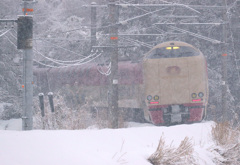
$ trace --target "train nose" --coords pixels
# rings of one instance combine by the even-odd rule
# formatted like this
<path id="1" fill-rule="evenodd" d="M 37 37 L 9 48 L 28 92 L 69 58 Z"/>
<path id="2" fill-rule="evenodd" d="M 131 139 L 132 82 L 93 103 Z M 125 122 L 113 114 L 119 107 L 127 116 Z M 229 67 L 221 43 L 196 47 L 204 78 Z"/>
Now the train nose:
<path id="1" fill-rule="evenodd" d="M 162 103 L 167 104 L 179 104 L 183 102 L 188 102 L 189 96 L 189 91 L 188 87 L 189 83 L 188 76 L 188 64 L 186 60 L 178 59 L 164 59 L 160 61 L 159 62 L 159 79 L 162 102 Z"/>
<path id="2" fill-rule="evenodd" d="M 170 66 L 166 68 L 167 75 L 168 74 L 171 76 L 175 76 L 180 74 L 181 70 L 179 66 Z"/>

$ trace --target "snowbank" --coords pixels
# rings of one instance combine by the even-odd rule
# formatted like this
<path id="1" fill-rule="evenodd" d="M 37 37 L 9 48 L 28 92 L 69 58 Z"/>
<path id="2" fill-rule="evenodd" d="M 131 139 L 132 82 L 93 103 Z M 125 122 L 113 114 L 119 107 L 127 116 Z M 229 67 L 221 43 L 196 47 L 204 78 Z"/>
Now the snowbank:
<path id="1" fill-rule="evenodd" d="M 211 139 L 210 133 L 213 122 L 208 122 L 204 123 L 201 123 L 189 125 L 180 125 L 168 127 L 158 127 L 150 125 L 132 123 L 129 125 L 134 127 L 119 129 L 106 129 L 98 130 L 94 129 L 80 130 L 73 130 L 45 131 L 41 130 L 27 131 L 0 131 L 0 159 L 2 165 L 50 165 L 54 164 L 61 165 L 113 165 L 121 164 L 138 165 L 150 165 L 147 159 L 157 148 L 160 137 L 163 135 L 167 144 L 178 145 L 187 136 L 192 139 L 194 146 L 194 155 L 199 164 L 213 164 L 212 160 L 213 154 L 207 149 L 214 144 Z"/>

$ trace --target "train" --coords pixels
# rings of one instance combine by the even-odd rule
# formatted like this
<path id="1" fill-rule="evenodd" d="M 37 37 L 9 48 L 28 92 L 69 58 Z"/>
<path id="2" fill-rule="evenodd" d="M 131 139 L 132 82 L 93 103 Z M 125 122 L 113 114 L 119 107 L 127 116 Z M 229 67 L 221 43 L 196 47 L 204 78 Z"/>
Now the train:
<path id="1" fill-rule="evenodd" d="M 184 42 L 176 41 L 170 41 L 158 44 L 154 47 L 146 54 L 141 62 L 120 61 L 118 65 L 118 78 L 119 98 L 118 102 L 119 106 L 119 110 L 123 110 L 126 119 L 131 118 L 131 120 L 139 122 L 149 122 L 158 125 L 169 125 L 183 123 L 192 123 L 202 121 L 206 115 L 208 99 L 208 88 L 207 65 L 205 57 L 198 49 L 191 45 Z M 94 62 L 80 66 L 76 66 L 67 68 L 40 68 L 36 67 L 34 70 L 34 81 L 38 91 L 45 93 L 50 92 L 57 92 L 61 90 L 72 103 L 77 104 L 85 104 L 86 102 L 96 110 L 107 109 L 110 95 L 108 91 L 109 81 L 108 76 L 104 75 L 99 72 L 99 65 Z"/>
<path id="2" fill-rule="evenodd" d="M 157 125 L 163 124 L 186 123 L 199 122 L 203 120 L 206 116 L 207 107 L 209 91 L 208 86 L 207 64 L 206 59 L 200 50 L 189 44 L 177 41 L 171 41 L 157 45 L 146 54 L 143 62 L 144 78 L 144 90 L 146 106 L 144 112 L 146 120 L 147 120 Z"/>

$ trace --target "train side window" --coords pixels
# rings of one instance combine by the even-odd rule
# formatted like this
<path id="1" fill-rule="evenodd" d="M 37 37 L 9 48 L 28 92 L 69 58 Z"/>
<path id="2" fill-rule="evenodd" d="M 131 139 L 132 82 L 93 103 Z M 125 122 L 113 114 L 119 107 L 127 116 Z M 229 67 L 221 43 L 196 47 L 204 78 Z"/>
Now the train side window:
<path id="1" fill-rule="evenodd" d="M 164 58 L 168 58 L 185 57 L 198 56 L 200 54 L 199 51 L 194 49 L 194 48 L 186 46 L 181 46 L 183 47 L 179 47 L 179 49 L 167 49 L 164 47 L 155 49 L 151 51 L 147 58 L 152 59 Z"/>

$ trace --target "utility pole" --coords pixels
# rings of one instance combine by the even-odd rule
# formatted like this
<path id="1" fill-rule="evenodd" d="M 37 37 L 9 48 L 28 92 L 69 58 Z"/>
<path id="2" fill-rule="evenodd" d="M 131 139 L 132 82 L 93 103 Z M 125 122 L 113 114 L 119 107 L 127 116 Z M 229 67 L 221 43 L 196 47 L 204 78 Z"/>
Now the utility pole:
<path id="1" fill-rule="evenodd" d="M 33 35 L 33 17 L 31 14 L 33 11 L 32 6 L 34 2 L 31 0 L 24 0 L 22 4 L 23 5 L 23 9 L 22 10 L 24 15 L 18 17 L 18 21 L 17 38 L 17 48 L 23 50 L 23 81 L 24 85 L 22 85 L 23 89 L 23 108 L 22 125 L 22 129 L 25 130 L 32 130 L 33 126 L 33 47 L 32 43 Z"/>
<path id="2" fill-rule="evenodd" d="M 222 48 L 222 79 L 222 113 L 223 119 L 222 117 L 223 122 L 227 121 L 227 103 L 227 72 L 227 44 L 227 37 L 226 28 L 226 24 L 223 24 L 223 43 L 224 41 Z M 227 7 L 223 14 L 224 23 L 225 22 L 227 21 L 227 15 L 226 17 Z M 226 0 L 223 0 L 223 3 L 225 7 L 226 5 Z"/>
<path id="3" fill-rule="evenodd" d="M 109 108 L 111 120 L 111 124 L 113 128 L 118 128 L 118 27 L 117 23 L 119 22 L 119 7 L 120 6 L 116 5 L 116 0 L 109 0 L 109 5 L 108 3 L 109 9 L 109 14 L 110 26 L 109 30 L 110 36 L 110 45 L 112 46 L 111 51 L 112 52 L 111 57 L 111 70 L 110 81 L 109 88 L 110 86 L 109 92 L 110 90 L 110 95 Z"/>
<path id="4" fill-rule="evenodd" d="M 93 2 L 91 4 L 91 51 L 93 48 L 93 46 L 96 46 L 96 30 L 97 32 L 96 25 L 97 20 L 96 17 L 97 13 L 96 8 L 96 4 L 97 3 Z"/>

